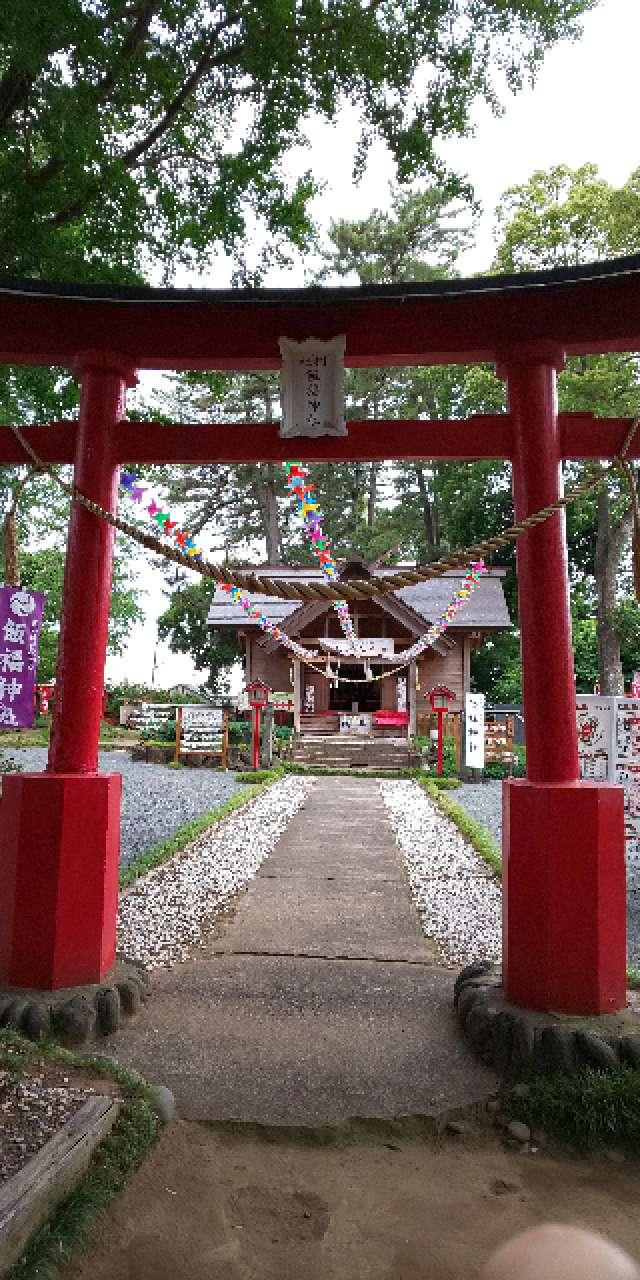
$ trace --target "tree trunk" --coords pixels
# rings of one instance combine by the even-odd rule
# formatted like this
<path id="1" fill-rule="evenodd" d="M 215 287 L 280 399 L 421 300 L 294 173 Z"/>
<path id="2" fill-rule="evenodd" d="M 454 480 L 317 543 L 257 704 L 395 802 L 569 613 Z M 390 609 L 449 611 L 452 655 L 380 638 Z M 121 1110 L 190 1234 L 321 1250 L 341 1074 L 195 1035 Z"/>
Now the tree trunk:
<path id="1" fill-rule="evenodd" d="M 3 523 L 3 548 L 5 585 L 16 587 L 21 585 L 18 541 L 17 518 L 15 506 L 12 506 L 6 514 Z"/>
<path id="2" fill-rule="evenodd" d="M 269 563 L 279 563 L 282 559 L 281 537 L 278 519 L 277 497 L 276 490 L 276 469 L 273 463 L 266 464 L 265 493 L 265 529 L 267 553 L 267 559 Z"/>
<path id="3" fill-rule="evenodd" d="M 427 554 L 434 552 L 437 548 L 439 539 L 437 513 L 435 504 L 429 493 L 424 467 L 418 463 L 415 467 L 415 473 L 422 504 L 421 514 Z"/>
<path id="4" fill-rule="evenodd" d="M 367 511 L 367 525 L 369 529 L 373 528 L 375 522 L 377 499 L 377 480 L 379 464 L 371 463 L 369 473 L 369 481 Z"/>
<path id="5" fill-rule="evenodd" d="M 595 576 L 597 595 L 597 636 L 600 691 L 604 695 L 619 695 L 624 693 L 624 686 L 619 637 L 614 625 L 614 612 L 616 604 L 616 586 L 621 556 L 631 528 L 631 512 L 627 513 L 613 525 L 611 524 L 610 501 L 607 486 L 603 485 L 599 491 L 597 501 L 597 528 L 595 562 Z"/>

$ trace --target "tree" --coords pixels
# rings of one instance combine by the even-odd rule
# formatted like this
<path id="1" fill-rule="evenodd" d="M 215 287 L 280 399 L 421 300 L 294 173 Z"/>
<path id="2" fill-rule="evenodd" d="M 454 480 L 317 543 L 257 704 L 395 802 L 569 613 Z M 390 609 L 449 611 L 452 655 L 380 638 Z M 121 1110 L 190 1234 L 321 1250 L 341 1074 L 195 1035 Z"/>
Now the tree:
<path id="1" fill-rule="evenodd" d="M 248 218 L 258 218 L 269 232 L 268 256 L 280 252 L 284 239 L 303 247 L 311 230 L 307 206 L 316 186 L 309 172 L 289 183 L 284 175 L 284 157 L 303 137 L 304 120 L 312 113 L 333 121 L 344 100 L 356 106 L 362 122 L 357 164 L 361 169 L 372 138 L 383 137 L 394 155 L 401 180 L 421 171 L 442 171 L 437 142 L 468 129 L 470 107 L 479 96 L 495 106 L 495 72 L 503 71 L 510 89 L 518 88 L 552 43 L 578 33 L 577 20 L 595 0 L 476 0 L 472 6 L 461 0 L 400 0 L 394 5 L 372 0 L 243 0 L 213 5 L 205 0 L 48 0 L 3 6 L 0 18 L 0 128 L 4 137 L 0 163 L 0 261 L 6 271 L 38 276 L 54 273 L 89 278 L 113 270 L 117 279 L 136 274 L 149 259 L 163 264 L 169 277 L 179 262 L 202 261 L 216 243 L 239 253 L 247 239 Z"/>
<path id="2" fill-rule="evenodd" d="M 45 682 L 52 680 L 56 671 L 65 557 L 61 549 L 49 548 L 43 550 L 24 552 L 22 559 L 22 585 L 27 589 L 43 592 L 46 597 L 44 614 L 39 646 L 38 681 Z M 114 578 L 109 626 L 108 653 L 118 654 L 123 651 L 125 640 L 132 625 L 144 617 L 136 599 L 136 592 L 129 586 L 130 574 L 122 563 L 116 559 L 114 567 Z M 77 654 L 77 661 L 82 663 L 82 654 Z"/>
<path id="3" fill-rule="evenodd" d="M 233 635 L 224 632 L 214 636 L 207 624 L 208 613 L 215 590 L 215 583 L 202 579 L 195 584 L 181 585 L 172 595 L 167 609 L 158 621 L 158 633 L 161 638 L 168 639 L 173 651 L 189 654 L 198 670 L 207 671 L 206 685 L 216 694 L 223 692 L 224 673 L 242 653 Z"/>
<path id="4" fill-rule="evenodd" d="M 375 208 L 368 217 L 359 221 L 338 220 L 330 223 L 327 233 L 332 247 L 324 252 L 325 266 L 321 276 L 336 274 L 343 277 L 355 274 L 362 285 L 432 280 L 450 275 L 461 252 L 470 246 L 477 207 L 469 198 L 452 199 L 450 190 L 446 186 L 432 185 L 421 191 L 408 191 L 401 188 L 391 188 L 389 210 Z"/>
<path id="5" fill-rule="evenodd" d="M 599 177 L 597 167 L 588 163 L 575 171 L 564 165 L 533 174 L 529 182 L 506 192 L 496 214 L 501 237 L 494 266 L 499 271 L 517 271 L 571 264 L 640 249 L 640 169 L 620 188 L 613 188 Z M 625 689 L 617 608 L 620 573 L 631 531 L 631 514 L 625 489 L 615 476 L 606 487 L 568 510 L 568 527 L 574 579 L 594 578 L 599 680 L 603 694 L 620 693 Z M 588 411 L 605 415 L 634 415 L 640 407 L 640 370 L 636 356 L 616 355 L 572 358 L 558 380 L 559 406 L 564 411 Z M 566 468 L 572 480 L 585 474 L 585 467 Z"/>

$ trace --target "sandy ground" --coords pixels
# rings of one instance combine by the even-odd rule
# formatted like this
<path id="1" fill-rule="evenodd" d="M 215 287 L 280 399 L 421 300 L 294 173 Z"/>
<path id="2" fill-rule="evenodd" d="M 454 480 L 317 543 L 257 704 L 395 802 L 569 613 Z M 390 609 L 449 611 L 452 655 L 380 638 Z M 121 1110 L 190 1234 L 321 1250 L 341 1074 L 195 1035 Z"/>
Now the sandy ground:
<path id="1" fill-rule="evenodd" d="M 408 1136 L 383 1126 L 359 1140 L 344 1141 L 338 1136 L 326 1146 L 289 1130 L 246 1130 L 231 1134 L 219 1128 L 176 1120 L 165 1132 L 152 1155 L 108 1214 L 96 1223 L 86 1250 L 58 1274 L 66 1280 L 461 1280 L 476 1277 L 493 1248 L 521 1229 L 550 1219 L 580 1225 L 603 1233 L 640 1258 L 640 1217 L 637 1212 L 640 1163 L 544 1152 L 524 1154 L 506 1149 L 496 1132 L 480 1129 L 477 1136 L 436 1138 Z"/>

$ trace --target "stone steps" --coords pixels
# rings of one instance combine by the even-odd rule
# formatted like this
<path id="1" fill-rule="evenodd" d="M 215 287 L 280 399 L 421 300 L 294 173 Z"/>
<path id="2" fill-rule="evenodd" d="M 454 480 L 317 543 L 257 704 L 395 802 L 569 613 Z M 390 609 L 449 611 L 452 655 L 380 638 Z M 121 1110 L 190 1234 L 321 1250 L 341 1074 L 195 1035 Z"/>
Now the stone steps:
<path id="1" fill-rule="evenodd" d="M 340 734 L 328 735 L 315 734 L 296 739 L 292 748 L 292 761 L 303 764 L 339 768 L 365 768 L 398 769 L 419 766 L 420 754 L 414 751 L 405 738 L 372 738 L 350 739 Z"/>

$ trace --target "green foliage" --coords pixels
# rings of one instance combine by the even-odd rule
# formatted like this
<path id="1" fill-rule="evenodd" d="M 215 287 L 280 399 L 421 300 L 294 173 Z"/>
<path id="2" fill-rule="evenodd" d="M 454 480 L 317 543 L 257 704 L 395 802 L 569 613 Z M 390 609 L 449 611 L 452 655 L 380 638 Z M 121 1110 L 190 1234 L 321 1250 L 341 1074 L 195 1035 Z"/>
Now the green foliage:
<path id="1" fill-rule="evenodd" d="M 456 753 L 456 746 L 455 739 L 451 737 L 445 736 L 443 740 L 443 764 L 441 777 L 452 778 L 457 777 L 458 773 Z"/>
<path id="2" fill-rule="evenodd" d="M 47 682 L 54 678 L 56 669 L 65 557 L 64 553 L 55 547 L 37 551 L 23 552 L 21 559 L 22 567 L 22 585 L 28 589 L 44 592 L 46 596 L 45 608 L 39 646 L 38 681 Z M 117 561 L 114 567 L 114 582 L 111 600 L 108 643 L 108 652 L 114 654 L 121 653 L 125 647 L 126 639 L 134 623 L 143 618 L 135 590 L 124 584 L 130 581 L 131 576 L 126 567 Z"/>
<path id="3" fill-rule="evenodd" d="M 176 719 L 172 718 L 150 729 L 141 731 L 140 738 L 150 744 L 167 744 L 175 742 L 176 734 Z"/>
<path id="4" fill-rule="evenodd" d="M 430 786 L 434 786 L 440 791 L 456 790 L 460 788 L 460 780 L 456 777 L 447 776 L 434 774 L 430 774 L 428 778 Z"/>
<path id="5" fill-rule="evenodd" d="M 637 1151 L 640 1144 L 640 1072 L 624 1067 L 605 1072 L 587 1068 L 569 1075 L 558 1073 L 536 1076 L 527 1081 L 528 1091 L 526 1098 L 510 1093 L 509 1105 L 514 1114 L 534 1128 L 543 1129 L 550 1134 L 585 1149 L 606 1145 L 621 1145 Z"/>
<path id="6" fill-rule="evenodd" d="M 321 277 L 336 274 L 343 277 L 355 274 L 361 284 L 396 283 L 402 281 L 423 281 L 446 277 L 453 267 L 460 253 L 472 246 L 475 207 L 469 200 L 453 200 L 445 187 L 432 186 L 423 191 L 391 190 L 390 210 L 374 209 L 368 217 L 358 222 L 342 220 L 330 222 L 328 233 L 332 248 L 324 253 L 326 265 Z"/>
<path id="7" fill-rule="evenodd" d="M 420 778 L 421 784 L 440 809 L 459 829 L 465 837 L 496 874 L 501 875 L 502 867 L 502 858 L 501 851 L 488 830 L 473 818 L 467 811 L 434 785 L 434 780 Z"/>
<path id="8" fill-rule="evenodd" d="M 522 675 L 519 634 L 512 631 L 486 636 L 482 646 L 471 653 L 471 667 L 472 687 L 475 691 L 482 692 L 492 701 L 509 705 L 520 705 L 522 701 Z"/>
<path id="9" fill-rule="evenodd" d="M 496 78 L 502 74 L 510 91 L 525 82 L 549 45 L 578 31 L 576 19 L 591 6 L 591 0 L 523 0 L 505 5 L 486 0 L 463 6 L 456 0 L 401 0 L 393 6 L 337 0 L 329 8 L 315 0 L 243 0 L 211 6 L 207 0 L 165 0 L 162 6 L 128 7 L 110 0 L 33 0 L 32 5 L 4 5 L 0 18 L 3 147 L 0 163 L 2 202 L 1 266 L 4 272 L 35 277 L 134 280 L 147 260 L 164 266 L 167 277 L 181 265 L 204 262 L 217 245 L 236 255 L 241 273 L 246 273 L 243 250 L 256 221 L 267 234 L 263 260 L 282 262 L 287 241 L 304 251 L 310 240 L 309 202 L 317 190 L 310 172 L 288 181 L 284 162 L 287 152 L 302 141 L 304 122 L 314 114 L 333 121 L 345 100 L 359 110 L 362 132 L 355 163 L 361 171 L 371 142 L 381 137 L 392 151 L 400 180 L 443 169 L 437 148 L 444 138 L 466 133 L 471 108 L 480 96 L 496 107 Z"/>
<path id="10" fill-rule="evenodd" d="M 113 718 L 118 720 L 121 706 L 126 703 L 134 703 L 142 701 L 150 703 L 171 704 L 190 704 L 198 701 L 198 694 L 177 695 L 168 689 L 136 683 L 124 682 L 107 686 L 107 712 Z"/>
<path id="11" fill-rule="evenodd" d="M 285 775 L 281 768 L 276 767 L 271 769 L 260 769 L 253 771 L 242 772 L 237 774 L 237 781 L 241 783 L 254 786 L 269 782 L 276 781 Z"/>
<path id="12" fill-rule="evenodd" d="M 636 170 L 623 188 L 614 188 L 599 177 L 597 165 L 587 163 L 576 170 L 562 164 L 545 171 L 535 171 L 527 183 L 511 188 L 504 194 L 496 212 L 498 229 L 503 228 L 503 235 L 495 260 L 496 270 L 510 272 L 572 265 L 578 260 L 586 262 L 637 251 L 640 220 L 640 170 Z"/>
<path id="13" fill-rule="evenodd" d="M 526 777 L 526 752 L 524 746 L 517 744 L 513 744 L 512 749 L 512 753 L 516 758 L 511 764 L 499 762 L 490 762 L 484 765 L 483 776 L 488 779 L 503 779 L 510 776 L 515 778 Z"/>
<path id="14" fill-rule="evenodd" d="M 239 720 L 235 721 L 229 720 L 228 725 L 229 745 L 239 745 L 250 741 L 251 727 L 249 722 L 245 720 Z"/>
<path id="15" fill-rule="evenodd" d="M 600 177 L 596 165 L 588 164 L 574 170 L 563 164 L 533 174 L 529 181 L 506 191 L 496 213 L 501 236 L 494 264 L 495 271 L 518 271 L 569 265 L 640 250 L 640 170 L 636 170 L 622 187 L 612 187 Z M 631 669 L 618 652 L 624 629 L 618 632 L 613 604 L 624 583 L 623 564 L 631 530 L 628 495 L 615 472 L 603 489 L 568 506 L 567 525 L 572 579 L 588 609 L 582 610 L 576 630 L 578 689 L 593 688 L 594 665 L 604 693 L 620 690 L 623 667 L 628 679 Z M 566 412 L 584 412 L 613 416 L 635 415 L 640 407 L 640 367 L 636 354 L 613 354 L 570 358 L 558 381 L 559 408 Z M 565 467 L 568 486 L 583 480 L 593 464 L 570 464 Z"/>
<path id="16" fill-rule="evenodd" d="M 158 620 L 158 636 L 168 641 L 172 651 L 189 654 L 198 670 L 207 670 L 207 687 L 217 694 L 224 694 L 225 674 L 240 654 L 241 650 L 234 636 L 226 632 L 214 636 L 207 625 L 207 617 L 215 589 L 214 584 L 204 578 L 196 582 L 181 586 L 172 595 L 168 607 Z"/>

